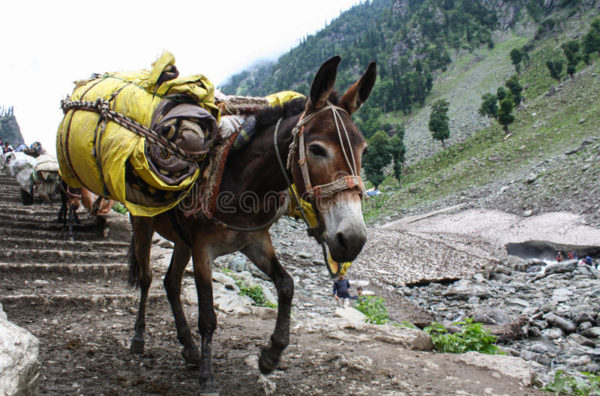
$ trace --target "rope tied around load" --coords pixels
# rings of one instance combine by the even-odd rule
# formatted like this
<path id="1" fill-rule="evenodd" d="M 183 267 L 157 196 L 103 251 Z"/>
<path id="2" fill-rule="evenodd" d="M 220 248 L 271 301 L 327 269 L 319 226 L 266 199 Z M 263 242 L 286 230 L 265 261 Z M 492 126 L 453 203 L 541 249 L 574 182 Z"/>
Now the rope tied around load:
<path id="1" fill-rule="evenodd" d="M 99 97 L 96 101 L 81 101 L 61 100 L 61 108 L 65 114 L 71 110 L 83 110 L 95 112 L 99 114 L 102 120 L 112 121 L 134 133 L 147 139 L 151 144 L 155 144 L 162 149 L 171 154 L 185 161 L 194 162 L 199 162 L 205 159 L 206 154 L 198 154 L 190 153 L 177 146 L 176 144 L 163 137 L 156 131 L 140 123 L 129 117 L 110 109 L 110 102 Z"/>

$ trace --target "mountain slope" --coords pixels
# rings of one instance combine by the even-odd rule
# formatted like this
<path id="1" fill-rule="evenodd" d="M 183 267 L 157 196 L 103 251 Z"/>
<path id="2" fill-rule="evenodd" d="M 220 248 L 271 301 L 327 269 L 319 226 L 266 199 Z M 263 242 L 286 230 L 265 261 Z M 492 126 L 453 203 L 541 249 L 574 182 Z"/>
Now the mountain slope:
<path id="1" fill-rule="evenodd" d="M 399 65 L 405 53 L 411 60 L 412 74 L 419 61 L 429 59 L 418 49 L 441 44 L 448 44 L 448 40 L 427 41 L 422 17 L 428 10 L 442 33 L 455 38 L 460 29 L 444 29 L 444 21 L 466 4 L 458 1 L 438 2 L 438 9 L 428 1 L 397 1 L 389 3 L 375 1 L 355 7 L 352 11 L 359 15 L 363 8 L 379 6 L 393 16 L 398 16 L 396 39 L 374 47 L 382 75 L 365 107 L 376 106 L 385 110 L 379 117 L 379 123 L 404 124 L 407 163 L 401 189 L 392 177 L 388 177 L 382 186 L 386 193 L 365 203 L 365 216 L 369 222 L 384 222 L 406 213 L 428 210 L 459 202 L 471 205 L 503 209 L 517 214 L 545 212 L 560 209 L 584 214 L 591 225 L 599 226 L 598 187 L 599 164 L 597 135 L 600 127 L 598 117 L 598 65 L 579 63 L 574 79 L 564 77 L 558 85 L 550 76 L 545 61 L 564 57 L 561 45 L 586 34 L 594 17 L 599 13 L 600 1 L 535 0 L 519 1 L 485 0 L 478 3 L 496 12 L 497 17 L 493 37 L 493 48 L 482 40 L 470 42 L 466 34 L 454 45 L 446 46 L 452 62 L 431 70 L 434 78 L 432 86 L 420 104 L 414 102 L 409 111 L 388 111 L 382 87 L 394 64 Z M 483 93 L 495 93 L 515 71 L 510 56 L 511 49 L 528 47 L 529 62 L 519 75 L 526 101 L 514 113 L 517 121 L 509 127 L 512 135 L 508 140 L 498 123 L 479 116 L 478 111 Z M 433 140 L 428 129 L 429 103 L 442 98 L 450 102 L 450 147 L 442 151 L 441 145 Z M 362 68 L 358 61 L 364 45 L 360 40 L 370 34 L 367 22 L 356 36 L 341 35 L 339 41 L 322 44 L 323 48 L 342 46 L 349 41 L 357 44 L 345 49 L 351 58 L 341 70 L 338 86 L 344 87 L 346 69 L 357 74 Z M 253 89 L 274 88 L 273 84 L 287 69 L 292 79 L 298 78 L 306 84 L 310 79 L 310 72 L 282 66 L 296 54 L 304 54 L 306 50 L 299 47 L 286 54 L 272 70 L 279 70 L 278 76 L 264 75 L 254 81 Z M 345 14 L 306 42 L 325 37 L 335 40 L 334 28 L 345 23 Z M 384 37 L 389 37 L 389 19 L 374 17 L 373 22 L 381 24 Z M 287 89 L 301 83 L 288 80 Z M 486 26 L 481 18 L 479 26 Z M 403 44 L 412 43 L 412 49 Z"/>
<path id="2" fill-rule="evenodd" d="M 387 180 L 388 193 L 366 204 L 366 215 L 370 221 L 385 221 L 399 216 L 404 212 L 416 212 L 463 202 L 470 206 L 504 210 L 516 214 L 534 214 L 560 210 L 583 214 L 590 225 L 600 226 L 600 203 L 596 197 L 600 194 L 600 187 L 597 181 L 600 176 L 600 124 L 598 99 L 600 95 L 600 62 L 579 65 L 574 78 L 564 77 L 558 84 L 550 77 L 544 62 L 562 55 L 561 44 L 568 40 L 586 33 L 597 10 L 593 10 L 565 22 L 564 31 L 557 35 L 537 41 L 530 55 L 530 63 L 520 76 L 524 87 L 525 103 L 515 111 L 516 122 L 509 127 L 513 135 L 507 138 L 499 125 L 494 121 L 487 127 L 476 131 L 469 137 L 461 139 L 457 130 L 453 129 L 455 145 L 443 151 L 439 146 L 435 155 L 411 163 L 405 174 L 402 189 L 390 176 Z M 456 92 L 467 92 L 473 78 L 468 72 L 466 78 L 457 66 L 459 61 L 449 70 L 445 80 L 439 79 L 434 95 L 451 99 L 459 97 Z M 419 117 L 424 120 L 424 109 L 409 122 L 407 137 L 419 134 L 434 151 L 436 149 Z M 502 82 L 501 73 L 488 73 L 489 84 L 484 78 L 480 84 L 494 87 L 494 78 Z M 452 119 L 469 118 L 460 114 L 459 105 L 450 111 Z M 505 43 L 522 43 L 522 38 L 513 35 Z M 506 70 L 505 60 L 489 70 Z M 470 107 L 470 113 L 474 118 L 478 107 Z M 484 59 L 479 67 L 494 64 Z M 496 49 L 489 54 L 492 60 Z"/>
<path id="3" fill-rule="evenodd" d="M 0 138 L 6 141 L 10 144 L 16 147 L 24 142 L 21 132 L 12 108 L 4 109 L 3 107 L 0 111 Z"/>

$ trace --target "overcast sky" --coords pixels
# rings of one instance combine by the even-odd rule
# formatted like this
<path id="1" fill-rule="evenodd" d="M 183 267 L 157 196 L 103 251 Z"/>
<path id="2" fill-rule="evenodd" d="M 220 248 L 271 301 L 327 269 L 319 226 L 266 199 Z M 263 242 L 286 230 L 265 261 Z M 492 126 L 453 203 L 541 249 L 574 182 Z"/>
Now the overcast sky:
<path id="1" fill-rule="evenodd" d="M 40 1 L 15 0 L 2 3 L 0 74 L 0 106 L 12 106 L 27 145 L 38 139 L 51 153 L 55 153 L 56 130 L 61 119 L 60 100 L 72 92 L 75 80 L 89 77 L 93 73 L 150 68 L 151 63 L 165 50 L 173 52 L 180 75 L 204 74 L 217 86 L 227 78 L 260 59 L 274 59 L 297 45 L 302 38 L 323 28 L 343 11 L 361 2 L 358 0 L 303 0 L 299 1 L 275 0 L 153 1 L 102 0 L 98 1 Z"/>

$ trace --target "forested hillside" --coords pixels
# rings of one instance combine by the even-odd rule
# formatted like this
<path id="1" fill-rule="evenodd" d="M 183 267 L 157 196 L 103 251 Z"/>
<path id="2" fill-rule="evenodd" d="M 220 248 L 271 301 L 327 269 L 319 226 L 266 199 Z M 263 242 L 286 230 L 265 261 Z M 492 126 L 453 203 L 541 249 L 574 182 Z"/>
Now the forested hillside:
<path id="1" fill-rule="evenodd" d="M 342 56 L 337 86 L 347 87 L 372 59 L 377 61 L 379 78 L 371 97 L 361 112 L 361 129 L 368 138 L 378 129 L 377 122 L 368 122 L 379 119 L 380 115 L 398 111 L 408 115 L 414 109 L 423 106 L 432 89 L 436 76 L 445 71 L 448 65 L 461 54 L 480 48 L 494 48 L 494 32 L 507 30 L 519 20 L 541 25 L 541 34 L 552 33 L 560 29 L 561 22 L 552 18 L 553 13 L 569 8 L 573 12 L 595 6 L 595 0 L 374 0 L 358 5 L 343 13 L 328 26 L 316 34 L 307 37 L 294 49 L 280 57 L 277 63 L 262 65 L 234 76 L 221 88 L 224 93 L 243 95 L 266 95 L 277 91 L 291 89 L 307 94 L 312 76 L 320 64 L 332 55 L 338 54 Z"/>
<path id="2" fill-rule="evenodd" d="M 353 7 L 320 32 L 304 39 L 300 45 L 281 57 L 277 64 L 263 65 L 255 70 L 242 73 L 233 77 L 222 89 L 225 93 L 251 95 L 264 95 L 284 89 L 292 89 L 306 93 L 309 89 L 308 82 L 320 63 L 334 54 L 342 56 L 338 85 L 345 86 L 356 79 L 356 74 L 371 60 L 377 61 L 380 80 L 375 90 L 371 104 L 386 111 L 400 110 L 408 112 L 415 103 L 422 105 L 432 86 L 434 72 L 445 68 L 451 61 L 451 51 L 483 45 L 493 46 L 491 35 L 497 24 L 496 12 L 484 6 L 482 1 L 452 0 L 439 1 L 435 0 L 376 0 Z"/>
<path id="3" fill-rule="evenodd" d="M 0 106 L 0 138 L 6 141 L 15 147 L 25 142 L 21 134 L 20 128 L 15 117 L 13 108 L 11 107 L 5 108 Z"/>
<path id="4" fill-rule="evenodd" d="M 514 213 L 556 210 L 575 210 L 588 216 L 591 224 L 600 224 L 599 206 L 587 197 L 597 196 L 600 173 L 596 151 L 599 122 L 597 101 L 600 71 L 600 0 L 421 0 L 376 0 L 353 7 L 317 34 L 308 37 L 296 48 L 281 57 L 278 62 L 234 76 L 223 89 L 227 93 L 260 95 L 291 88 L 306 93 L 314 72 L 321 62 L 336 53 L 343 56 L 337 87 L 344 89 L 357 78 L 371 58 L 378 62 L 379 77 L 371 96 L 355 117 L 358 126 L 369 141 L 369 150 L 363 161 L 365 178 L 385 193 L 365 204 L 364 211 L 368 222 L 387 221 L 404 213 L 466 202 L 503 209 Z"/>

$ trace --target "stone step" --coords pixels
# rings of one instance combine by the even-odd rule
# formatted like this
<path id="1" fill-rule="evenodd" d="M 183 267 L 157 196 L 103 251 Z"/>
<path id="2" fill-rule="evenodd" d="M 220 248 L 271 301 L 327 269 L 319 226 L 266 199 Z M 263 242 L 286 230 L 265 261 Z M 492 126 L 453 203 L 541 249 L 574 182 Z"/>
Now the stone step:
<path id="1" fill-rule="evenodd" d="M 66 231 L 67 227 L 60 223 L 52 221 L 33 221 L 30 219 L 16 220 L 0 218 L 0 233 L 3 230 L 13 229 L 22 230 L 40 230 L 57 232 L 58 231 Z M 81 219 L 81 224 L 73 224 L 73 228 L 74 232 L 96 232 L 98 231 L 94 224 L 87 219 Z"/>
<path id="2" fill-rule="evenodd" d="M 10 248 L 19 249 L 34 248 L 38 248 L 46 246 L 51 246 L 55 249 L 75 251 L 104 251 L 111 250 L 126 251 L 129 247 L 129 243 L 119 241 L 111 240 L 85 241 L 72 241 L 69 239 L 54 239 L 52 233 L 40 238 L 24 233 L 24 235 L 14 235 L 10 234 L 0 240 L 0 247 L 5 249 Z"/>
<path id="3" fill-rule="evenodd" d="M 20 195 L 20 188 L 18 185 L 12 186 L 8 186 L 0 184 L 0 188 L 1 188 L 0 192 L 3 196 L 7 196 L 16 195 L 14 194 Z"/>
<path id="4" fill-rule="evenodd" d="M 89 265 L 89 270 L 83 265 L 77 263 L 76 268 L 82 272 L 60 273 L 51 271 L 51 265 L 47 269 L 40 266 L 29 268 L 41 270 L 37 272 L 29 272 L 9 271 L 2 274 L 3 280 L 0 284 L 0 303 L 7 307 L 21 307 L 25 309 L 32 306 L 44 305 L 66 307 L 72 307 L 76 310 L 87 309 L 91 306 L 109 306 L 137 307 L 140 291 L 127 283 L 127 274 L 124 266 L 113 263 L 104 265 L 107 274 L 101 273 L 102 265 Z M 159 273 L 155 273 L 156 279 L 152 284 L 149 293 L 149 300 L 167 300 Z M 55 267 L 68 271 L 65 266 Z"/>
<path id="5" fill-rule="evenodd" d="M 21 209 L 22 210 L 17 209 L 9 211 L 0 211 L 0 222 L 5 221 L 23 221 L 41 223 L 54 223 L 58 216 L 59 207 L 53 212 L 44 211 L 39 213 L 35 211 L 35 205 L 23 207 L 26 208 L 32 208 L 32 211 Z M 78 213 L 81 222 L 82 214 Z"/>
<path id="6" fill-rule="evenodd" d="M 3 279 L 6 284 L 7 276 L 19 276 L 19 279 L 43 279 L 49 276 L 55 277 L 66 275 L 71 277 L 78 276 L 90 278 L 94 279 L 100 276 L 105 277 L 114 277 L 122 279 L 127 279 L 124 275 L 128 273 L 128 264 L 125 261 L 121 262 L 93 263 L 39 263 L 23 262 L 19 263 L 11 262 L 0 262 L 0 274 L 3 274 Z"/>
<path id="7" fill-rule="evenodd" d="M 41 249 L 25 249 L 27 250 L 8 248 L 4 248 L 0 250 L 0 261 L 21 262 L 56 263 L 71 263 L 75 262 L 84 263 L 125 262 L 127 257 L 127 251 L 124 247 L 121 251 L 104 251 L 100 250 L 94 251 L 73 251 L 54 249 Z M 49 243 L 47 247 L 53 247 Z"/>
<path id="8" fill-rule="evenodd" d="M 40 205 L 32 205 L 28 206 L 7 204 L 0 201 L 0 213 L 9 213 L 18 214 L 24 216 L 36 216 L 45 215 L 50 216 L 56 218 L 59 210 L 60 210 L 60 204 L 55 204 L 52 206 L 46 204 Z"/>
<path id="9" fill-rule="evenodd" d="M 14 205 L 16 203 L 22 205 L 20 190 L 15 190 L 14 192 L 6 191 L 3 189 L 0 193 L 0 201 L 10 203 Z M 36 192 L 34 192 L 34 198 L 33 205 L 50 205 Z M 53 205 L 59 205 L 61 201 L 60 202 L 60 197 L 56 196 L 52 201 Z"/>
<path id="10" fill-rule="evenodd" d="M 0 201 L 7 202 L 9 202 L 13 204 L 22 204 L 21 198 L 19 193 L 14 193 L 16 194 L 0 194 Z"/>
<path id="11" fill-rule="evenodd" d="M 16 237 L 27 237 L 39 239 L 52 243 L 52 241 L 62 241 L 71 240 L 67 228 L 49 229 L 45 230 L 41 229 L 13 228 L 0 225 L 0 240 L 7 236 Z M 90 230 L 83 229 L 79 229 L 74 225 L 75 240 L 78 241 L 77 237 L 79 232 L 85 232 L 85 242 L 100 241 L 107 241 L 98 233 L 86 232 Z"/>
<path id="12" fill-rule="evenodd" d="M 19 309 L 30 309 L 34 310 L 43 307 L 56 307 L 60 309 L 67 309 L 71 312 L 76 311 L 86 311 L 92 308 L 99 307 L 109 307 L 127 309 L 136 312 L 139 302 L 139 291 L 131 289 L 130 293 L 115 293 L 113 294 L 99 293 L 82 294 L 78 295 L 54 293 L 41 295 L 37 294 L 19 294 L 0 296 L 0 302 L 6 312 Z M 158 303 L 163 304 L 166 300 L 166 296 L 164 292 L 153 292 L 148 294 L 147 305 L 150 306 Z"/>

